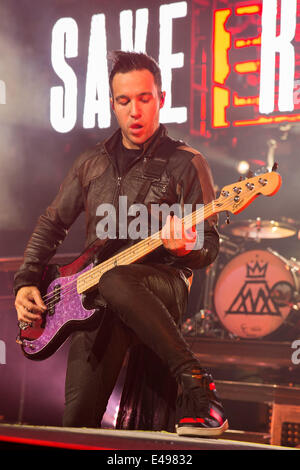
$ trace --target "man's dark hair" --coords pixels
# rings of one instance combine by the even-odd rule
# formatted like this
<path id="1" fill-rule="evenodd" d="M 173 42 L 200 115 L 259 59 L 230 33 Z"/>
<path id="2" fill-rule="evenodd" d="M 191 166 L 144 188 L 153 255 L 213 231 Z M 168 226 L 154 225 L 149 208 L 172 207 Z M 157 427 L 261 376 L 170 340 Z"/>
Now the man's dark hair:
<path id="1" fill-rule="evenodd" d="M 110 55 L 113 61 L 112 68 L 109 78 L 109 83 L 112 97 L 113 95 L 112 87 L 112 83 L 114 76 L 118 73 L 125 73 L 130 72 L 134 70 L 142 70 L 146 69 L 150 71 L 154 77 L 154 81 L 160 94 L 162 85 L 161 80 L 161 72 L 159 67 L 156 61 L 151 57 L 144 53 L 130 52 L 119 51 L 115 51 Z"/>

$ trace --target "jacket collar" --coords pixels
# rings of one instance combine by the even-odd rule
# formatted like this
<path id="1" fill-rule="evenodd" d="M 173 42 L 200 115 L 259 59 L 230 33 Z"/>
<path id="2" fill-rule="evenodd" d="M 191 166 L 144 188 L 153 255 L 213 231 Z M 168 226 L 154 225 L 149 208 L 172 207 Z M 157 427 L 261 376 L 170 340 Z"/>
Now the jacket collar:
<path id="1" fill-rule="evenodd" d="M 159 143 L 161 138 L 167 136 L 167 130 L 164 125 L 160 124 L 160 125 L 153 135 L 143 144 L 143 150 L 140 156 L 150 156 L 155 150 Z M 112 154 L 118 142 L 121 137 L 121 128 L 114 132 L 112 136 L 103 141 L 103 146 L 105 150 L 108 154 Z"/>

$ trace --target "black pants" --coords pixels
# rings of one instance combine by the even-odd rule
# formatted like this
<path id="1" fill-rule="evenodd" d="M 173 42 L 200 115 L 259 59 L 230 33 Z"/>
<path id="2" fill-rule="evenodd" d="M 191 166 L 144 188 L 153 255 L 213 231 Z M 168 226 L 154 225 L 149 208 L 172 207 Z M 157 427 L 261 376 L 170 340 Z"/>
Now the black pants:
<path id="1" fill-rule="evenodd" d="M 63 426 L 72 426 L 99 427 L 109 399 L 116 382 L 128 348 L 137 342 L 142 342 L 156 353 L 174 376 L 183 370 L 198 364 L 196 359 L 181 334 L 177 325 L 187 306 L 188 289 L 177 268 L 155 264 L 135 264 L 115 267 L 103 275 L 99 283 L 99 296 L 106 300 L 108 307 L 102 325 L 91 331 L 81 331 L 74 334 L 69 353 L 66 381 L 66 399 Z"/>

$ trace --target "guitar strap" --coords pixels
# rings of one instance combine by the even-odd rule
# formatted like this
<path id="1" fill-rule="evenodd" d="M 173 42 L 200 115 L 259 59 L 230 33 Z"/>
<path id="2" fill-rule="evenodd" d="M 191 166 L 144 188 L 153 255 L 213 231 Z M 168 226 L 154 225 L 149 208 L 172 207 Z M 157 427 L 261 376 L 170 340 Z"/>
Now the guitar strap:
<path id="1" fill-rule="evenodd" d="M 167 137 L 164 137 L 159 145 L 155 150 L 155 154 L 145 155 L 146 163 L 143 170 L 143 179 L 145 179 L 144 183 L 140 189 L 136 197 L 135 203 L 143 203 L 148 193 L 153 182 L 161 181 L 161 177 L 170 157 L 177 147 L 183 144 L 183 142 L 179 140 L 177 141 L 171 139 Z"/>

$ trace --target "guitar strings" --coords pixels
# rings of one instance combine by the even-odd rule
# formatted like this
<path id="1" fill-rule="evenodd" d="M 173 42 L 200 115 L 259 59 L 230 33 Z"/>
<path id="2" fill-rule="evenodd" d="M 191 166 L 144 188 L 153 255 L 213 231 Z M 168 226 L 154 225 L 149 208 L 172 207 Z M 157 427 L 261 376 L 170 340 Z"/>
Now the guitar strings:
<path id="1" fill-rule="evenodd" d="M 106 266 L 113 265 L 113 258 L 119 258 L 125 264 L 132 255 L 125 252 L 131 251 L 130 252 L 134 251 L 135 256 L 137 253 L 137 259 L 139 259 L 143 253 L 143 252 L 150 244 L 160 246 L 162 243 L 161 239 L 157 237 L 161 231 L 160 231 L 148 238 L 139 242 L 135 245 L 127 249 L 122 253 L 114 256 L 108 260 L 101 264 L 101 270 L 105 270 Z M 44 300 L 47 297 L 51 297 L 53 293 L 54 300 L 59 297 L 60 293 L 62 292 L 66 295 L 66 288 L 75 283 L 77 284 L 79 278 L 75 279 L 77 280 L 73 280 L 63 286 L 64 291 L 60 289 L 60 292 L 52 291 L 43 297 Z M 186 224 L 197 217 L 198 210 L 184 218 L 183 221 Z M 91 278 L 90 270 L 86 273 L 84 273 L 80 276 L 80 280 L 83 282 L 87 279 Z M 93 269 L 99 270 L 100 264 Z M 213 202 L 207 205 L 207 207 L 213 204 Z M 152 249 L 158 248 L 154 246 Z M 202 207 L 201 210 L 202 213 Z"/>
<path id="2" fill-rule="evenodd" d="M 78 279 L 85 281 L 87 279 L 91 279 L 90 269 L 87 273 L 83 273 L 79 278 L 75 279 L 64 285 L 60 291 L 52 291 L 44 296 L 43 299 L 48 297 L 47 302 L 44 303 L 50 308 L 59 299 L 61 294 L 67 295 L 72 294 L 77 290 L 77 285 Z M 159 247 L 162 243 L 160 238 L 157 239 L 155 238 L 161 231 L 160 231 L 147 239 L 141 241 L 134 246 L 135 254 L 138 253 L 137 259 L 140 259 L 143 254 L 144 249 L 144 245 L 155 244 Z M 122 258 L 123 264 L 129 264 L 125 262 L 133 256 L 130 254 L 126 253 L 126 251 L 132 251 L 132 247 L 126 250 L 122 253 L 113 257 L 105 262 L 101 264 L 102 270 L 103 268 L 112 264 L 111 260 L 115 257 Z M 198 210 L 187 216 L 182 220 L 184 224 L 188 224 L 190 220 L 197 218 Z M 215 204 L 214 200 L 205 207 L 206 208 L 199 210 L 207 213 L 209 208 Z M 205 215 L 200 222 L 201 222 L 215 213 L 210 213 L 209 215 Z M 93 269 L 99 270 L 100 264 Z M 234 198 L 230 198 L 226 201 L 230 202 Z M 89 286 L 91 287 L 96 284 L 93 283 Z M 155 246 L 151 251 L 156 248 Z"/>
<path id="3" fill-rule="evenodd" d="M 113 261 L 114 258 L 121 258 L 122 264 L 129 264 L 125 262 L 133 256 L 125 252 L 134 250 L 134 255 L 139 254 L 136 259 L 140 259 L 146 247 L 147 247 L 151 244 L 158 245 L 150 250 L 152 251 L 162 244 L 162 240 L 157 236 L 162 232 L 160 231 L 144 240 L 140 241 L 134 246 L 127 249 L 122 253 L 114 256 L 108 260 L 95 267 L 95 273 L 100 270 L 100 273 L 104 268 L 104 272 L 106 272 L 105 267 L 110 265 L 114 266 Z M 84 282 L 92 277 L 90 271 L 84 273 L 77 278 L 72 280 L 66 284 L 58 291 L 53 290 L 42 297 L 45 301 L 45 305 L 49 308 L 55 304 L 62 294 L 65 295 L 73 294 L 77 289 L 77 282 Z M 183 218 L 182 221 L 184 225 L 189 225 L 190 222 L 197 218 L 197 214 L 203 212 L 203 217 L 198 223 L 202 222 L 210 216 L 214 215 L 215 212 L 209 213 L 217 201 L 214 200 L 202 208 Z M 225 206 L 222 210 L 226 211 L 227 205 L 230 206 L 235 196 L 227 198 Z M 96 284 L 92 283 L 91 284 L 87 289 Z"/>

